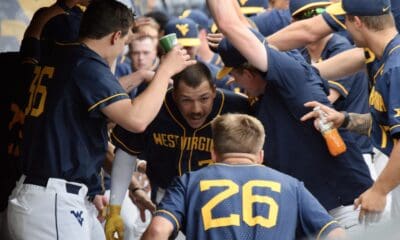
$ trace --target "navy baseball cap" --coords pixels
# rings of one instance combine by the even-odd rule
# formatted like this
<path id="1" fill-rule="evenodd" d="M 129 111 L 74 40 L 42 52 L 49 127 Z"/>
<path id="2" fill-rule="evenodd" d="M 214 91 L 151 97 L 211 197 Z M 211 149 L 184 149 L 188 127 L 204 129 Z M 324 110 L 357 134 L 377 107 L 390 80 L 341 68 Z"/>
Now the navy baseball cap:
<path id="1" fill-rule="evenodd" d="M 356 16 L 377 16 L 387 14 L 391 11 L 391 4 L 390 0 L 342 0 L 341 2 L 333 4 L 326 9 L 328 13 L 335 15 L 341 15 L 348 14 Z"/>
<path id="2" fill-rule="evenodd" d="M 188 18 L 178 19 L 180 18 L 174 18 L 167 23 L 165 27 L 165 35 L 173 33 L 176 33 L 178 41 L 179 44 L 185 47 L 189 47 L 198 46 L 200 45 L 200 42 L 198 28 L 197 24 L 192 20 Z"/>
<path id="3" fill-rule="evenodd" d="M 244 63 L 248 62 L 246 58 L 233 46 L 229 40 L 225 37 L 220 43 L 218 47 L 217 51 L 220 55 L 221 58 L 224 63 L 224 67 L 217 73 L 217 79 L 221 79 L 232 71 L 233 68 L 241 67 Z M 264 36 L 260 33 L 254 29 L 250 29 L 253 34 L 260 40 L 264 45 L 266 41 Z"/>
<path id="4" fill-rule="evenodd" d="M 191 19 L 198 24 L 201 28 L 206 29 L 209 27 L 209 19 L 205 13 L 200 10 L 196 9 L 188 9 L 183 12 L 179 18 L 189 18 Z"/>
<path id="5" fill-rule="evenodd" d="M 309 9 L 321 7 L 325 7 L 332 4 L 330 1 L 326 0 L 290 0 L 289 7 L 292 17 L 304 11 Z"/>
<path id="6" fill-rule="evenodd" d="M 242 13 L 246 15 L 258 14 L 264 11 L 268 8 L 268 0 L 238 0 L 240 7 Z"/>

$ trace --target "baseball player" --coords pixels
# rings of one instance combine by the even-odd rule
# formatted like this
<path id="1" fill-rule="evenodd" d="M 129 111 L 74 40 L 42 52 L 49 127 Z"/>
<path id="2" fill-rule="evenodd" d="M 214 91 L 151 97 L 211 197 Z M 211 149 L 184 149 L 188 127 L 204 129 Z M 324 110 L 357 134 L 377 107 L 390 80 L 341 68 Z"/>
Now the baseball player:
<path id="1" fill-rule="evenodd" d="M 25 112 L 25 126 L 22 158 L 24 162 L 23 175 L 17 184 L 9 201 L 8 216 L 10 231 L 14 239 L 55 239 L 59 238 L 72 239 L 91 239 L 90 229 L 97 223 L 88 217 L 89 205 L 86 195 L 96 180 L 106 153 L 107 139 L 107 131 L 106 124 L 109 119 L 132 131 L 141 132 L 152 120 L 160 108 L 170 77 L 187 66 L 194 63 L 180 46 L 176 46 L 166 57 L 148 88 L 141 96 L 132 102 L 110 70 L 110 65 L 121 52 L 132 34 L 133 14 L 124 4 L 112 1 L 95 1 L 87 9 L 82 18 L 79 34 L 80 43 L 55 46 L 53 54 L 41 62 L 35 69 L 35 75 L 30 88 L 30 96 Z"/>
<path id="2" fill-rule="evenodd" d="M 226 37 L 221 43 L 218 50 L 225 64 L 227 72 L 231 72 L 237 82 L 252 95 L 260 98 L 255 107 L 255 114 L 263 123 L 268 137 L 264 148 L 266 165 L 304 181 L 305 185 L 310 191 L 329 212 L 347 228 L 355 227 L 358 222 L 357 218 L 358 212 L 354 211 L 352 204 L 355 197 L 373 184 L 367 167 L 358 148 L 347 131 L 341 131 L 340 133 L 347 146 L 347 151 L 336 157 L 330 155 L 320 132 L 316 131 L 311 122 L 305 124 L 300 121 L 301 116 L 309 110 L 302 105 L 312 99 L 330 105 L 327 96 L 327 84 L 304 59 L 298 52 L 280 52 L 264 42 L 265 38 L 257 32 L 251 32 L 239 19 L 237 15 L 231 13 L 234 1 L 222 7 L 218 6 L 217 1 L 209 0 L 208 3 L 212 13 L 219 27 Z"/>
<path id="3" fill-rule="evenodd" d="M 400 38 L 396 29 L 393 17 L 390 11 L 390 4 L 388 0 L 374 2 L 345 0 L 343 4 L 343 9 L 335 9 L 342 14 L 346 14 L 346 27 L 353 37 L 357 46 L 369 48 L 375 58 L 367 59 L 367 68 L 372 86 L 369 100 L 370 114 L 339 113 L 329 108 L 322 106 L 328 115 L 328 120 L 332 120 L 335 124 L 356 132 L 366 134 L 370 133 L 374 146 L 384 153 L 389 157 L 389 162 L 372 187 L 362 194 L 355 201 L 355 206 L 361 206 L 360 220 L 369 222 L 378 220 L 377 213 L 382 212 L 386 204 L 386 195 L 400 183 L 399 171 L 400 167 L 400 160 L 399 155 L 400 147 L 398 143 L 400 115 L 398 113 L 400 101 L 398 95 L 399 83 L 398 76 L 400 57 Z M 357 70 L 366 65 L 363 55 L 349 59 L 347 69 Z M 341 60 L 339 55 L 320 69 L 322 74 L 326 74 L 325 68 L 331 66 Z M 336 69 L 337 74 L 327 74 L 335 77 L 344 73 L 339 64 Z M 398 202 L 392 205 L 392 212 L 395 216 L 399 213 L 397 208 Z M 314 115 L 309 113 L 302 119 L 308 119 Z M 306 106 L 315 106 L 320 104 L 313 102 Z M 397 201 L 393 195 L 393 202 Z"/>
<path id="4" fill-rule="evenodd" d="M 127 189 L 131 174 L 128 169 L 135 160 L 136 156 L 147 161 L 147 173 L 153 193 L 152 200 L 159 203 L 166 189 L 171 183 L 174 177 L 179 176 L 186 172 L 199 169 L 211 163 L 211 149 L 213 145 L 210 124 L 211 120 L 221 114 L 229 112 L 238 112 L 247 113 L 250 107 L 247 98 L 232 92 L 215 88 L 210 72 L 205 64 L 200 62 L 189 67 L 174 77 L 174 86 L 166 95 L 163 106 L 155 119 L 142 134 L 134 134 L 119 127 L 115 128 L 112 134 L 112 140 L 118 149 L 116 153 L 114 164 L 122 165 L 121 169 L 126 169 L 125 182 L 120 171 L 116 174 L 112 174 L 111 199 L 119 199 Z M 139 188 L 131 188 L 132 192 L 142 190 Z M 121 202 L 115 201 L 117 205 Z"/>
<path id="5" fill-rule="evenodd" d="M 194 172 L 186 173 L 175 181 L 168 189 L 164 198 L 159 206 L 149 227 L 141 239 L 165 239 L 181 230 L 185 233 L 187 239 L 292 239 L 304 237 L 330 238 L 344 236 L 344 232 L 301 182 L 289 176 L 262 165 L 263 159 L 263 147 L 265 136 L 264 130 L 261 122 L 255 118 L 245 114 L 223 114 L 212 121 L 212 130 L 214 145 L 212 152 L 212 157 L 216 163 Z"/>
<path id="6" fill-rule="evenodd" d="M 369 113 L 368 100 L 369 91 L 368 84 L 368 79 L 363 70 L 353 75 L 337 80 L 329 80 L 329 89 L 330 87 L 328 98 L 336 110 L 360 113 Z M 333 33 L 313 43 L 309 44 L 301 50 L 302 55 L 304 56 L 308 63 L 315 63 L 324 61 L 344 51 L 354 48 L 348 41 L 347 39 L 335 33 Z M 329 6 L 332 2 L 317 0 L 300 0 L 290 2 L 290 10 L 294 19 L 297 21 L 307 19 L 323 13 L 325 11 L 325 7 Z M 376 172 L 372 160 L 373 151 L 371 142 L 368 136 L 352 133 L 353 138 L 359 147 L 370 171 L 372 178 L 376 180 Z"/>
<path id="7" fill-rule="evenodd" d="M 1 64 L 4 68 L 4 79 L 15 79 L 12 81 L 6 81 L 4 87 L 4 92 L 2 100 L 2 109 L 1 111 L 4 116 L 0 125 L 2 126 L 2 146 L 4 147 L 1 152 L 2 159 L 4 159 L 3 172 L 0 182 L 1 195 L 0 200 L 0 208 L 2 224 L 0 224 L 0 239 L 9 239 L 7 219 L 7 210 L 8 198 L 12 190 L 15 186 L 15 182 L 20 178 L 22 170 L 22 163 L 20 159 L 23 126 L 24 120 L 24 108 L 28 100 L 26 92 L 28 92 L 35 64 L 40 60 L 41 50 L 45 53 L 44 49 L 39 49 L 38 38 L 44 38 L 47 40 L 53 40 L 61 42 L 66 42 L 73 37 L 78 38 L 79 23 L 80 17 L 77 7 L 74 4 L 85 3 L 85 1 L 76 0 L 72 1 L 58 1 L 53 5 L 48 7 L 42 8 L 36 12 L 25 34 L 21 47 L 21 52 L 5 53 L 1 54 Z M 62 34 L 57 34 L 62 32 L 58 29 L 63 29 Z M 57 33 L 51 35 L 56 29 Z"/>
<path id="8" fill-rule="evenodd" d="M 332 5 L 332 7 L 327 9 L 325 13 L 303 21 L 299 21 L 268 37 L 268 42 L 283 51 L 302 47 L 308 44 L 316 41 L 324 37 L 333 32 L 338 32 L 348 34 L 347 30 L 345 32 L 346 27 L 344 23 L 345 19 L 343 14 L 337 14 L 335 7 L 342 3 L 337 3 Z M 391 0 L 391 8 L 392 14 L 396 17 L 395 21 L 398 29 L 400 28 L 400 2 L 395 0 Z M 363 53 L 362 49 L 354 49 L 352 56 L 362 55 Z"/>

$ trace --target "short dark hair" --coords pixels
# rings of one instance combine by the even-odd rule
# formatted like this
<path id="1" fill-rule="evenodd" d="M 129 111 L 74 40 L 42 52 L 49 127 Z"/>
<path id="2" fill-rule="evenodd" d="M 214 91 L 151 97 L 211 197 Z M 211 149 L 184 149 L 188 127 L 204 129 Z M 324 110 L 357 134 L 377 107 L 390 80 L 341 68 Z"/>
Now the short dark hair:
<path id="1" fill-rule="evenodd" d="M 368 29 L 370 29 L 374 31 L 381 31 L 385 29 L 386 28 L 395 26 L 395 22 L 393 16 L 391 12 L 389 12 L 389 13 L 377 16 L 358 16 L 362 22 L 366 25 Z M 347 13 L 347 17 L 349 21 L 353 22 L 355 17 L 355 16 L 348 14 Z"/>
<path id="2" fill-rule="evenodd" d="M 84 13 L 82 18 L 80 27 L 79 36 L 81 38 L 100 39 L 105 36 L 113 32 L 121 31 L 123 37 L 130 31 L 134 21 L 134 14 L 131 9 L 119 2 L 115 0 L 102 0 L 100 1 L 93 1 L 88 7 Z"/>
<path id="3" fill-rule="evenodd" d="M 196 64 L 190 66 L 185 68 L 184 70 L 177 74 L 172 77 L 174 81 L 173 83 L 174 89 L 178 89 L 179 83 L 182 82 L 191 87 L 194 88 L 198 87 L 204 80 L 208 81 L 211 87 L 215 86 L 214 85 L 210 70 L 209 69 L 204 63 L 198 61 Z"/>

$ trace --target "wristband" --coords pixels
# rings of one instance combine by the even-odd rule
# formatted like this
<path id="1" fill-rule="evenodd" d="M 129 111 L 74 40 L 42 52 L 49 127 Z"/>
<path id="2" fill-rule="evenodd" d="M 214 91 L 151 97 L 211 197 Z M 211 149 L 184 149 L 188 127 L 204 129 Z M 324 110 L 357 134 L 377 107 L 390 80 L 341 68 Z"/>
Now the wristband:
<path id="1" fill-rule="evenodd" d="M 346 128 L 349 124 L 350 120 L 350 116 L 348 112 L 344 111 L 341 112 L 344 114 L 344 119 L 342 124 L 341 127 Z"/>

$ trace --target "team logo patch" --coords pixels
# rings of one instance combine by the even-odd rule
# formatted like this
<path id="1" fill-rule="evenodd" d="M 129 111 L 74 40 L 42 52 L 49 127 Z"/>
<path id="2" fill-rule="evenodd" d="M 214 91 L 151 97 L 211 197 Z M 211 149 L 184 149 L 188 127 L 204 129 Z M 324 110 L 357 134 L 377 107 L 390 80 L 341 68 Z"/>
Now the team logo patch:
<path id="1" fill-rule="evenodd" d="M 71 210 L 70 212 L 77 220 L 82 227 L 82 225 L 84 220 L 82 216 L 83 212 L 84 211 L 73 211 Z"/>
<path id="2" fill-rule="evenodd" d="M 179 30 L 182 35 L 182 36 L 186 36 L 186 35 L 189 31 L 189 25 L 187 24 L 176 24 L 176 28 Z"/>

